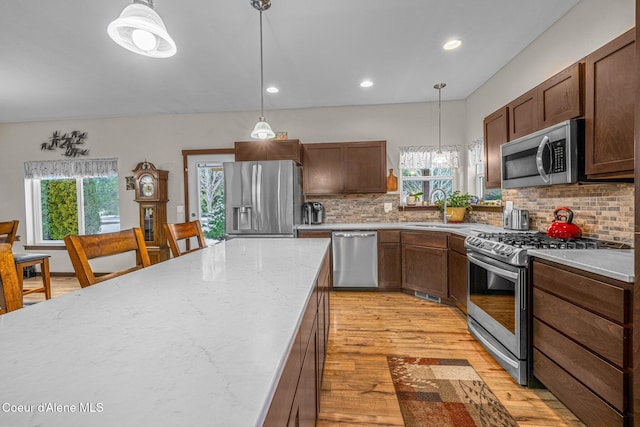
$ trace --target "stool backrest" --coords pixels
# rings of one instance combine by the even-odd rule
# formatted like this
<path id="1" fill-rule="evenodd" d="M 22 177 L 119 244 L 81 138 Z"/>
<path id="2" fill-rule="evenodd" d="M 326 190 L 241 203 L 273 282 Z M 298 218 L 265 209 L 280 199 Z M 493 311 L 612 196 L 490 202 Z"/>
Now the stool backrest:
<path id="1" fill-rule="evenodd" d="M 151 265 L 141 228 L 137 228 L 110 233 L 87 235 L 69 235 L 65 237 L 64 241 L 77 277 L 81 286 L 86 287 Z M 136 258 L 136 266 L 123 270 L 114 272 L 96 277 L 88 260 L 129 252 L 135 250 Z"/>
<path id="2" fill-rule="evenodd" d="M 164 224 L 165 234 L 174 258 L 175 257 L 204 248 L 206 246 L 204 234 L 199 219 L 191 222 L 170 224 Z M 197 239 L 198 247 L 183 251 L 181 251 L 178 242 L 182 240 L 193 238 L 194 237 Z"/>
<path id="3" fill-rule="evenodd" d="M 12 245 L 15 240 L 19 224 L 19 220 L 12 220 L 10 221 L 0 222 L 0 243 L 7 243 Z"/>
<path id="4" fill-rule="evenodd" d="M 0 315 L 23 307 L 22 294 L 19 283 L 15 264 L 10 244 L 3 242 L 0 246 L 0 286 L 1 290 L 0 295 Z"/>

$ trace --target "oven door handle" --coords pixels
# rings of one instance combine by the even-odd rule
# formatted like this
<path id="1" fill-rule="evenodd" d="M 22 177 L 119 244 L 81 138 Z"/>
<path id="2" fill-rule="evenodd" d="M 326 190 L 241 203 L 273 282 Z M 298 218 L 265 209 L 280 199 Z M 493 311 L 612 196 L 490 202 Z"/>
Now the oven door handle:
<path id="1" fill-rule="evenodd" d="M 481 260 L 476 256 L 472 253 L 466 253 L 471 262 L 495 274 L 514 280 L 518 280 L 519 274 L 516 272 L 509 271 L 498 267 L 488 263 Z"/>
<path id="2" fill-rule="evenodd" d="M 471 323 L 468 324 L 468 329 L 474 333 L 474 337 L 479 341 L 487 348 L 491 351 L 503 361 L 507 363 L 511 366 L 517 369 L 518 367 L 518 363 L 512 360 L 512 357 L 510 357 L 506 354 L 496 347 L 486 339 L 484 337 L 480 331 Z"/>

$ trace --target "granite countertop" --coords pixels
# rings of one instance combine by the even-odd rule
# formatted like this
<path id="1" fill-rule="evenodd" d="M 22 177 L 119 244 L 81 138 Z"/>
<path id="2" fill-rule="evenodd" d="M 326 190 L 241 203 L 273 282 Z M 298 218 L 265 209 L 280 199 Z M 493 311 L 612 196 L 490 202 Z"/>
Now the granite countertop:
<path id="1" fill-rule="evenodd" d="M 592 250 L 574 250 L 558 249 L 536 250 L 530 249 L 527 253 L 531 256 L 539 257 L 565 265 L 573 267 L 630 283 L 634 283 L 635 279 L 634 272 L 634 255 L 633 250 L 600 249 Z M 317 230 L 357 230 L 390 229 L 436 231 L 446 232 L 466 236 L 479 232 L 513 232 L 501 227 L 486 224 L 470 223 L 443 224 L 442 222 L 372 222 L 370 223 L 353 223 L 305 225 L 298 226 L 298 230 L 310 231 Z"/>
<path id="2" fill-rule="evenodd" d="M 552 249 L 538 250 L 531 249 L 526 252 L 529 255 L 597 274 L 633 284 L 635 280 L 634 271 L 634 253 L 633 249 L 625 250 L 603 249 L 588 250 L 556 250 Z"/>
<path id="3" fill-rule="evenodd" d="M 137 271 L 60 297 L 0 316 L 1 361 L 0 420 L 2 425 L 79 426 L 132 426 L 155 425 L 216 426 L 256 426 L 263 422 L 329 245 L 329 239 L 277 239 L 242 239 L 238 238 Z M 29 411 L 22 413 L 9 405 L 22 405 Z"/>

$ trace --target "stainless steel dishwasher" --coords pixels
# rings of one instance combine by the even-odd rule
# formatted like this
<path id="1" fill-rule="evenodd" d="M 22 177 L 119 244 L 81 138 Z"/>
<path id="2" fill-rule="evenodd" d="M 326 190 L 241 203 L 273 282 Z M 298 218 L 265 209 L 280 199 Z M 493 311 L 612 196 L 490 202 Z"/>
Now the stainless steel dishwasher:
<path id="1" fill-rule="evenodd" d="M 334 231 L 332 235 L 333 273 L 333 288 L 369 288 L 378 286 L 377 236 L 377 231 Z"/>

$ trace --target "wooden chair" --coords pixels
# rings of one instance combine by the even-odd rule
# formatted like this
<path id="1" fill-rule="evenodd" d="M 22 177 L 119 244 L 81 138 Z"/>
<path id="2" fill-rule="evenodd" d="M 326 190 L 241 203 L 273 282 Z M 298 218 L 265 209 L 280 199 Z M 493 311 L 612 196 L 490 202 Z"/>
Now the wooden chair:
<path id="1" fill-rule="evenodd" d="M 2 243 L 0 246 L 0 285 L 1 289 L 0 296 L 0 315 L 23 307 L 22 296 L 16 270 L 16 268 L 10 244 Z"/>
<path id="2" fill-rule="evenodd" d="M 77 277 L 82 288 L 86 287 L 151 265 L 150 260 L 144 240 L 143 234 L 140 228 L 135 227 L 131 229 L 117 232 L 91 235 L 69 235 L 65 237 L 64 241 Z M 136 266 L 127 269 L 96 277 L 88 260 L 129 252 L 135 250 L 136 258 Z"/>
<path id="3" fill-rule="evenodd" d="M 174 258 L 184 254 L 199 250 L 206 247 L 205 239 L 199 219 L 191 222 L 171 224 L 163 224 L 169 245 Z M 193 238 L 194 236 L 197 240 L 199 247 L 182 251 L 181 251 L 177 241 Z"/>
<path id="4" fill-rule="evenodd" d="M 10 245 L 12 245 L 16 237 L 19 221 L 17 220 L 12 220 L 10 221 L 0 222 L 0 243 L 7 243 Z"/>

